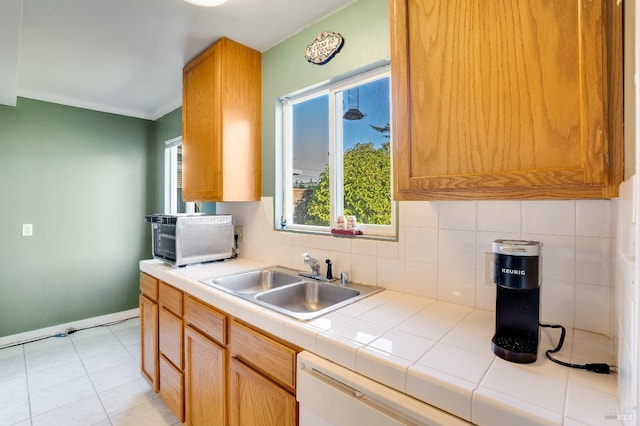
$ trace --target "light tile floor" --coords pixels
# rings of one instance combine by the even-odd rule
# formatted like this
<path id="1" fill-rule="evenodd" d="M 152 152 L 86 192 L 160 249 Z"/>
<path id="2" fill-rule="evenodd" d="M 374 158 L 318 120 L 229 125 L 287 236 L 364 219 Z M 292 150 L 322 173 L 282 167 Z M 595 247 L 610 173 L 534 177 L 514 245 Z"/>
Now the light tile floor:
<path id="1" fill-rule="evenodd" d="M 23 426 L 65 426 L 69 425 L 88 426 L 164 426 L 180 425 L 179 421 L 153 391 L 140 374 L 139 362 L 140 340 L 138 318 L 117 324 L 78 331 L 66 337 L 56 337 L 0 350 L 0 426 L 10 425 Z"/>

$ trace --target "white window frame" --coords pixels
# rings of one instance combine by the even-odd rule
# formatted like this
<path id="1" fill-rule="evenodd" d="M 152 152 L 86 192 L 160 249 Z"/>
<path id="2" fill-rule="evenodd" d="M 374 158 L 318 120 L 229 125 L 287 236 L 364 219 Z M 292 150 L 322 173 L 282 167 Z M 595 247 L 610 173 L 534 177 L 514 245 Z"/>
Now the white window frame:
<path id="1" fill-rule="evenodd" d="M 182 143 L 182 137 L 179 136 L 166 141 L 165 140 L 164 194 L 164 210 L 165 214 L 178 214 L 177 177 L 178 170 L 177 166 L 178 160 L 178 148 Z M 186 213 L 195 213 L 195 202 L 185 202 Z"/>
<path id="2" fill-rule="evenodd" d="M 338 197 L 339 188 L 343 188 L 343 158 L 342 127 L 336 124 L 336 111 L 341 111 L 343 102 L 342 92 L 349 88 L 366 84 L 385 77 L 390 77 L 390 66 L 385 66 L 341 80 L 313 87 L 307 90 L 281 98 L 280 109 L 276 119 L 281 121 L 281 127 L 277 132 L 280 149 L 276 159 L 276 168 L 280 170 L 276 184 L 282 190 L 279 194 L 280 202 L 276 202 L 275 228 L 281 229 L 280 218 L 284 217 L 287 221 L 286 229 L 295 231 L 325 233 L 330 233 L 331 229 L 336 227 L 337 216 L 343 212 L 343 196 Z M 330 226 L 318 226 L 297 224 L 293 224 L 293 188 L 292 139 L 293 125 L 291 115 L 292 106 L 323 95 L 329 95 L 329 150 L 330 178 L 329 182 L 330 202 Z M 362 230 L 364 235 L 397 238 L 397 203 L 391 200 L 391 225 L 358 224 L 358 229 Z M 391 129 L 389 142 L 393 143 L 393 129 Z"/>

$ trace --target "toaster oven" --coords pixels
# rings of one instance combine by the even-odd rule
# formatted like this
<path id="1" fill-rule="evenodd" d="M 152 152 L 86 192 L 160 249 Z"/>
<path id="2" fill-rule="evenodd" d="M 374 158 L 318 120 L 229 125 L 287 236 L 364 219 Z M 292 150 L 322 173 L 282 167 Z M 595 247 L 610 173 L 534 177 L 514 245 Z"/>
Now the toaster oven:
<path id="1" fill-rule="evenodd" d="M 152 253 L 154 258 L 164 261 L 176 266 L 185 266 L 189 264 L 207 262 L 226 259 L 234 257 L 234 233 L 232 216 L 227 214 L 211 214 L 197 213 L 195 214 L 176 214 L 172 215 L 156 214 L 145 216 L 145 221 L 151 224 L 152 230 Z"/>

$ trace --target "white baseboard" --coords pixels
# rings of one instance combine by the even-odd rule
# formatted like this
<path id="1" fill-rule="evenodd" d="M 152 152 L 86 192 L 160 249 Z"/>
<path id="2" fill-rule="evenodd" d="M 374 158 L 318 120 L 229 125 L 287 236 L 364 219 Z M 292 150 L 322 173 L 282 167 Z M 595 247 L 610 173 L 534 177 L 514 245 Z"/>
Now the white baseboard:
<path id="1" fill-rule="evenodd" d="M 139 308 L 133 309 L 81 320 L 40 329 L 2 337 L 0 337 L 0 349 L 4 347 L 24 343 L 66 332 L 70 327 L 78 330 L 90 327 L 102 325 L 128 319 L 139 315 Z"/>

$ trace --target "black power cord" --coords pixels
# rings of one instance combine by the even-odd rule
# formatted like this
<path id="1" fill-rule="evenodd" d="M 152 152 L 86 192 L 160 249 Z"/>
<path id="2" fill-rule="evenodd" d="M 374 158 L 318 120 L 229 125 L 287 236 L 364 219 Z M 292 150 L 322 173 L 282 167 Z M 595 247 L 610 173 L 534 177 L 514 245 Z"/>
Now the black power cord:
<path id="1" fill-rule="evenodd" d="M 99 324 L 82 328 L 76 329 L 72 327 L 67 328 L 65 331 L 54 334 L 47 335 L 26 340 L 4 346 L 0 347 L 0 350 L 6 349 L 31 343 L 51 338 L 57 338 L 66 337 L 79 331 L 81 331 L 95 328 L 115 325 L 140 317 L 138 315 L 127 318 L 107 323 Z"/>
<path id="2" fill-rule="evenodd" d="M 545 352 L 546 357 L 551 361 L 560 365 L 567 367 L 579 369 L 585 369 L 585 370 L 600 374 L 610 374 L 611 371 L 615 371 L 616 366 L 611 366 L 605 363 L 600 363 L 578 364 L 570 363 L 559 360 L 552 357 L 551 354 L 560 351 L 563 345 L 566 334 L 566 330 L 564 326 L 556 324 L 547 324 L 539 323 L 539 327 L 552 328 L 561 328 L 561 336 L 558 344 L 554 349 L 550 349 Z"/>

